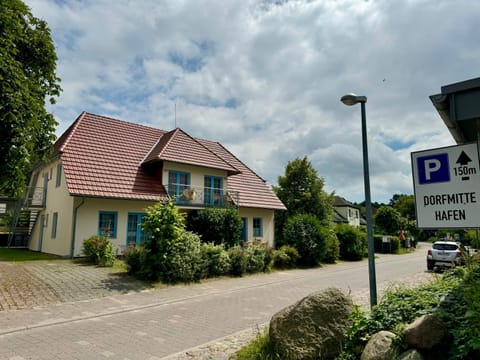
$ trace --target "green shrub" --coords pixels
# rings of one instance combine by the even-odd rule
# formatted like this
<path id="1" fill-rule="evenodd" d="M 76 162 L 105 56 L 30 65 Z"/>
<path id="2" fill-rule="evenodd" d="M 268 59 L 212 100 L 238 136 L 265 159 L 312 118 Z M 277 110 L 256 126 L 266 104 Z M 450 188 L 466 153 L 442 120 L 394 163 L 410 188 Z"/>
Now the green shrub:
<path id="1" fill-rule="evenodd" d="M 358 308 L 352 314 L 351 318 L 352 322 L 352 326 L 348 332 L 343 352 L 339 359 L 358 359 L 360 354 L 370 337 L 377 332 L 383 330 L 388 330 L 400 335 L 404 324 L 407 324 L 424 314 L 435 313 L 448 294 L 455 290 L 459 283 L 459 279 L 454 276 L 448 278 L 413 289 L 403 288 L 394 288 L 387 290 L 381 302 L 372 309 L 371 313 L 363 312 Z"/>
<path id="2" fill-rule="evenodd" d="M 350 225 L 344 224 L 339 224 L 336 228 L 336 234 L 340 244 L 339 248 L 340 258 L 344 260 L 351 261 L 357 261 L 363 259 L 364 255 L 367 251 L 367 241 L 366 234 L 362 232 L 358 229 Z"/>
<path id="3" fill-rule="evenodd" d="M 227 248 L 229 248 L 240 244 L 240 239 L 242 227 L 242 222 L 237 210 L 233 208 L 224 209 L 214 208 L 208 208 L 190 212 L 187 221 L 187 229 L 200 235 L 203 242 L 212 242 L 216 245 L 222 244 Z"/>
<path id="4" fill-rule="evenodd" d="M 247 258 L 245 252 L 240 246 L 236 246 L 228 249 L 228 254 L 230 258 L 231 267 L 230 271 L 231 275 L 236 276 L 242 276 L 246 273 L 247 267 Z"/>
<path id="5" fill-rule="evenodd" d="M 125 250 L 123 254 L 125 263 L 127 266 L 127 270 L 130 275 L 137 276 L 141 277 L 142 266 L 143 266 L 145 259 L 145 251 L 143 247 L 133 245 L 129 245 Z"/>
<path id="6" fill-rule="evenodd" d="M 86 256 L 89 261 L 97 265 L 102 266 L 113 266 L 116 256 L 113 251 L 113 247 L 111 242 L 105 237 L 97 235 L 94 235 L 89 238 L 83 241 L 83 252 Z"/>
<path id="7" fill-rule="evenodd" d="M 215 245 L 212 243 L 203 243 L 201 246 L 201 256 L 203 264 L 203 272 L 202 277 L 212 277 L 225 275 L 229 273 L 231 267 L 230 262 L 230 258 L 228 254 L 223 245 Z"/>
<path id="8" fill-rule="evenodd" d="M 323 255 L 320 261 L 327 263 L 335 263 L 339 258 L 339 247 L 340 249 L 339 241 L 332 227 L 326 226 L 322 226 L 320 230 L 320 236 L 322 237 L 325 244 L 325 250 Z"/>
<path id="9" fill-rule="evenodd" d="M 300 257 L 298 251 L 293 247 L 286 245 L 284 245 L 274 252 L 273 264 L 275 268 L 282 269 L 288 269 L 295 268 Z"/>
<path id="10" fill-rule="evenodd" d="M 288 219 L 285 226 L 283 236 L 285 241 L 290 245 L 295 247 L 301 256 L 299 261 L 302 265 L 313 266 L 318 265 L 324 255 L 325 249 L 325 244 L 324 239 L 321 235 L 321 223 L 315 216 L 307 214 L 299 214 Z"/>
<path id="11" fill-rule="evenodd" d="M 174 242 L 170 243 L 170 248 L 164 252 L 165 256 L 162 260 L 162 271 L 159 278 L 164 282 L 170 283 L 199 281 L 202 272 L 201 265 L 202 263 L 200 245 L 201 245 L 199 236 L 191 232 L 184 231 Z"/>
<path id="12" fill-rule="evenodd" d="M 383 240 L 384 235 L 374 235 L 374 240 L 375 252 L 382 253 L 388 253 L 397 254 L 399 251 L 400 245 L 400 241 L 398 237 L 399 236 L 394 236 L 392 235 L 388 236 L 390 240 L 390 242 L 388 243 L 384 243 Z"/>
<path id="13" fill-rule="evenodd" d="M 245 251 L 247 262 L 246 272 L 252 273 L 261 272 L 265 270 L 267 247 L 260 244 L 254 244 L 249 246 Z"/>

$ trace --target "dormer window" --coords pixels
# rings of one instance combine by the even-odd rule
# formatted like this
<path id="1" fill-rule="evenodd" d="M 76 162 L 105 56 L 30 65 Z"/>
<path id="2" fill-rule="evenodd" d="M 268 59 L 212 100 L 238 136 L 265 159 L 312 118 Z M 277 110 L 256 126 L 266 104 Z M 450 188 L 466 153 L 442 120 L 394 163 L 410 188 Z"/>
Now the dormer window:
<path id="1" fill-rule="evenodd" d="M 168 192 L 169 196 L 173 196 L 177 197 L 177 199 L 181 197 L 185 190 L 188 190 L 190 187 L 190 173 L 178 171 L 170 170 L 168 174 Z"/>

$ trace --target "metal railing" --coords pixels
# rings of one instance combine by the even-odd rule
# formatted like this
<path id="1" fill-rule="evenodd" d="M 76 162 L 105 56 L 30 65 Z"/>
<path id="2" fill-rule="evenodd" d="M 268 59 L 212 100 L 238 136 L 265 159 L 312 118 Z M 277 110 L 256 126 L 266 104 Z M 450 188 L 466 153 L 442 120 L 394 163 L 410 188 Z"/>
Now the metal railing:
<path id="1" fill-rule="evenodd" d="M 234 206 L 238 203 L 239 193 L 237 192 L 228 191 L 222 188 L 196 187 L 183 184 L 168 184 L 167 187 L 168 195 L 175 198 L 176 205 L 200 207 L 215 207 L 224 208 Z"/>

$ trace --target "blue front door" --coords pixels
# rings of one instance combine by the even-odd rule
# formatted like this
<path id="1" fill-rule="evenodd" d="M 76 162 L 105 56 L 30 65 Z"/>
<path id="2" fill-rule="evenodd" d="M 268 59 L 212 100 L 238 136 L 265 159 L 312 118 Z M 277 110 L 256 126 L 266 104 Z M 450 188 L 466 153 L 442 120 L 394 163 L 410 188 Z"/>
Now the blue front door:
<path id="1" fill-rule="evenodd" d="M 127 245 L 132 244 L 136 244 L 138 245 L 142 243 L 146 236 L 145 232 L 142 229 L 142 221 L 145 214 L 143 213 L 128 213 L 127 230 Z"/>

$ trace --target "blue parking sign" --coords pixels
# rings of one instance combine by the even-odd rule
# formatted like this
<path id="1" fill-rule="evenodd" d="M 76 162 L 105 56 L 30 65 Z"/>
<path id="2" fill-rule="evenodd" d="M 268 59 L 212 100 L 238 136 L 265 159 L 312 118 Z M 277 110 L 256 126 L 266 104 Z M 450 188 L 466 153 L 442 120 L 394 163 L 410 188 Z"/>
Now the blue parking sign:
<path id="1" fill-rule="evenodd" d="M 441 153 L 437 154 L 420 157 L 417 158 L 417 163 L 419 184 L 428 184 L 446 182 L 450 182 L 450 173 L 449 168 L 448 153 Z"/>

